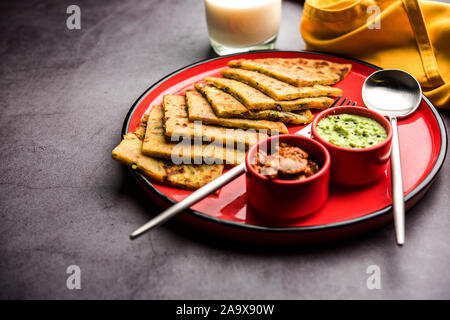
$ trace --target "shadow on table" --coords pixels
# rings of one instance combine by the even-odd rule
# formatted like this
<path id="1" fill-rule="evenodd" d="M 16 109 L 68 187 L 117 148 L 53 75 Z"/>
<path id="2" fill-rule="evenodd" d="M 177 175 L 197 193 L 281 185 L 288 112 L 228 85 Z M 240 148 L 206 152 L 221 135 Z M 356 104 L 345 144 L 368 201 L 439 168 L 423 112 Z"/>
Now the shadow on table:
<path id="1" fill-rule="evenodd" d="M 345 240 L 341 240 L 337 242 L 311 245 L 274 245 L 246 243 L 235 241 L 195 230 L 186 226 L 180 222 L 172 220 L 157 228 L 163 228 L 177 237 L 190 241 L 195 242 L 196 244 L 218 249 L 250 254 L 274 254 L 272 255 L 291 253 L 296 253 L 334 250 L 352 243 L 357 243 L 363 236 L 366 241 L 370 241 L 370 235 L 366 234 Z M 131 201 L 136 202 L 136 206 L 144 209 L 131 213 L 136 216 L 132 219 L 136 221 L 136 228 L 144 221 L 149 220 L 162 211 L 138 185 L 125 166 L 121 171 L 123 174 L 122 185 L 119 192 Z M 132 241 L 143 241 L 147 235 L 141 236 L 143 237 Z M 392 226 L 387 227 L 392 229 Z"/>
<path id="2" fill-rule="evenodd" d="M 421 241 L 422 237 L 416 234 L 423 232 L 421 226 L 425 225 L 430 217 L 426 214 L 429 209 L 431 203 L 435 202 L 439 196 L 439 192 L 434 191 L 439 189 L 445 179 L 440 179 L 440 174 L 423 199 L 411 208 L 407 214 L 406 224 L 407 232 L 407 242 L 404 248 L 399 248 L 395 242 L 395 235 L 393 223 L 389 223 L 385 225 L 362 234 L 330 242 L 307 245 L 274 245 L 243 243 L 222 238 L 204 233 L 196 232 L 178 222 L 173 221 L 162 227 L 179 236 L 199 244 L 212 248 L 236 252 L 244 254 L 261 255 L 265 255 L 269 254 L 275 256 L 294 254 L 301 254 L 318 253 L 322 254 L 335 253 L 341 251 L 357 251 L 362 249 L 369 251 L 375 250 L 380 247 L 384 247 L 387 255 L 392 255 L 392 259 L 398 254 L 405 253 L 408 248 L 411 248 Z"/>
<path id="3" fill-rule="evenodd" d="M 379 237 L 379 232 L 375 230 L 365 234 L 335 241 L 326 243 L 318 243 L 306 245 L 292 244 L 276 244 L 272 245 L 268 244 L 246 243 L 223 238 L 205 233 L 193 232 L 178 222 L 174 221 L 167 225 L 167 229 L 194 242 L 202 244 L 206 246 L 226 250 L 233 251 L 245 254 L 262 255 L 270 254 L 276 256 L 276 255 L 317 253 L 320 252 L 324 253 L 346 248 L 350 246 L 354 246 L 363 241 L 365 242 L 375 240 Z M 393 228 L 392 224 L 378 229 L 385 229 L 384 233 L 388 233 Z M 392 236 L 392 243 L 394 246 L 394 239 Z"/>

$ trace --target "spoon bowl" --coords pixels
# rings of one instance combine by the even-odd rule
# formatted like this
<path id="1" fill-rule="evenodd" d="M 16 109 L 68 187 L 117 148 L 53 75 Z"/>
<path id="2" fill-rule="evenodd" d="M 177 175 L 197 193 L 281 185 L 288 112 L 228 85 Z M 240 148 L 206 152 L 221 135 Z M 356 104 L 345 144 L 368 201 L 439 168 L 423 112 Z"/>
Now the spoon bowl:
<path id="1" fill-rule="evenodd" d="M 394 223 L 396 234 L 396 240 L 398 245 L 403 245 L 405 241 L 405 235 L 404 198 L 399 144 L 397 122 L 397 117 L 406 117 L 415 111 L 421 102 L 422 92 L 420 85 L 414 77 L 405 71 L 394 69 L 378 70 L 370 75 L 364 83 L 362 90 L 362 97 L 367 108 L 377 112 L 384 116 L 389 117 L 392 129 L 391 171 L 392 196 Z"/>
<path id="2" fill-rule="evenodd" d="M 388 117 L 394 116 L 397 117 L 404 117 L 414 112 L 418 107 L 420 103 L 422 93 L 420 85 L 414 77 L 405 71 L 394 69 L 388 69 L 386 70 L 380 70 L 375 72 L 366 79 L 363 86 L 362 93 L 363 101 L 368 108 L 381 114 Z"/>

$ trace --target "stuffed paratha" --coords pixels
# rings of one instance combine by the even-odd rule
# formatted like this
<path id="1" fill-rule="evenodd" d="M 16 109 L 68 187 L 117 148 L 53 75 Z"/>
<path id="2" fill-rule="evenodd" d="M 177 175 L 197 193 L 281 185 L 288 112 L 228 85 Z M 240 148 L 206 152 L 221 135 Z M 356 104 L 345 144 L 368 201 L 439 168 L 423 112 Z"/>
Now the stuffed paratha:
<path id="1" fill-rule="evenodd" d="M 316 84 L 327 85 L 331 85 L 335 84 L 344 78 L 351 71 L 352 64 L 341 64 L 323 60 L 296 58 L 285 59 L 283 58 L 269 58 L 265 59 L 244 59 L 232 60 L 227 64 L 231 67 L 235 67 L 260 72 L 298 87 L 305 86 L 312 86 Z"/>
<path id="2" fill-rule="evenodd" d="M 226 78 L 233 79 L 247 84 L 264 93 L 275 100 L 294 100 L 300 98 L 326 96 L 337 97 L 342 95 L 342 90 L 338 88 L 320 85 L 316 85 L 309 87 L 297 87 L 258 72 L 243 69 L 233 68 L 229 68 L 221 71 L 222 76 Z"/>
<path id="3" fill-rule="evenodd" d="M 189 121 L 200 121 L 205 124 L 215 125 L 234 128 L 249 129 L 254 129 L 258 130 L 262 129 L 267 130 L 268 135 L 288 133 L 288 129 L 282 122 L 278 122 L 263 120 L 255 120 L 236 118 L 225 118 L 216 116 L 211 106 L 208 102 L 199 92 L 193 90 L 189 90 L 185 92 Z"/>
<path id="4" fill-rule="evenodd" d="M 241 102 L 247 108 L 252 111 L 256 111 L 272 109 L 284 111 L 293 111 L 309 109 L 325 109 L 331 106 L 334 101 L 335 100 L 327 97 L 302 98 L 286 101 L 277 101 L 258 90 L 242 82 L 230 79 L 214 77 L 209 77 L 204 80 L 209 84 L 211 84 L 221 89 L 230 94 Z"/>
<path id="5" fill-rule="evenodd" d="M 197 143 L 190 139 L 181 139 L 181 141 L 170 141 L 170 138 L 166 137 L 164 133 L 163 122 L 163 106 L 153 106 L 150 112 L 145 135 L 144 141 L 142 145 L 142 153 L 155 157 L 175 160 L 175 163 L 183 159 L 184 163 L 191 161 L 195 163 L 205 163 L 210 164 L 215 163 L 238 164 L 243 162 L 245 158 L 245 146 L 241 145 L 237 145 L 226 147 L 221 144 L 216 144 L 212 143 L 206 144 Z"/>
<path id="6" fill-rule="evenodd" d="M 216 164 L 212 165 L 201 164 L 197 165 L 182 165 L 175 165 L 169 160 L 159 159 L 147 156 L 142 154 L 142 146 L 148 119 L 148 115 L 144 115 L 135 132 L 126 134 L 121 142 L 112 152 L 112 158 L 131 167 L 145 175 L 155 180 L 186 189 L 197 189 L 218 177 L 222 174 L 224 166 Z"/>

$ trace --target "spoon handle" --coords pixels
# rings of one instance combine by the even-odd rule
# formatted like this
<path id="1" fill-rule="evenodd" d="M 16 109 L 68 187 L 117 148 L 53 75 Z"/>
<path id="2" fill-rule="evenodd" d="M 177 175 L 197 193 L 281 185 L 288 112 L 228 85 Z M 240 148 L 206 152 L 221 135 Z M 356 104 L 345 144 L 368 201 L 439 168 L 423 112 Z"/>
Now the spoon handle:
<path id="1" fill-rule="evenodd" d="M 169 219 L 184 211 L 220 188 L 236 178 L 245 172 L 245 163 L 241 163 L 214 180 L 205 185 L 194 192 L 181 201 L 170 207 L 133 232 L 130 236 L 132 240 L 153 228 L 163 223 Z"/>
<path id="2" fill-rule="evenodd" d="M 396 240 L 398 245 L 403 245 L 405 241 L 405 215 L 404 198 L 403 189 L 402 174 L 400 154 L 398 132 L 397 121 L 397 117 L 390 117 L 391 125 L 393 134 L 392 139 L 391 166 L 391 176 L 392 192 L 393 208 L 394 224 L 396 235 Z"/>

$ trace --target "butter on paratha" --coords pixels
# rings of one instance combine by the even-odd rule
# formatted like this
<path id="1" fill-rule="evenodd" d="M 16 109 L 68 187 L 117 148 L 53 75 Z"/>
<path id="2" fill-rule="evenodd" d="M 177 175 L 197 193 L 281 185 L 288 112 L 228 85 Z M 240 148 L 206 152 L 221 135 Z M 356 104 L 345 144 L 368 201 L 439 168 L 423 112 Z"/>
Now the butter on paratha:
<path id="1" fill-rule="evenodd" d="M 186 103 L 188 110 L 189 121 L 202 121 L 202 123 L 234 128 L 249 129 L 253 129 L 258 130 L 262 129 L 267 130 L 268 134 L 283 134 L 288 133 L 288 129 L 282 122 L 278 122 L 263 120 L 257 120 L 234 118 L 224 118 L 216 116 L 207 100 L 198 92 L 193 90 L 189 90 L 185 92 L 186 99 Z"/>
<path id="2" fill-rule="evenodd" d="M 258 90 L 242 82 L 230 79 L 214 77 L 207 77 L 205 81 L 230 94 L 241 102 L 247 108 L 252 111 L 256 111 L 272 109 L 286 111 L 293 111 L 309 109 L 325 109 L 331 106 L 334 101 L 335 100 L 327 97 L 302 98 L 286 101 L 277 101 Z"/>
<path id="3" fill-rule="evenodd" d="M 255 131 L 257 130 L 241 130 L 203 124 L 201 121 L 197 122 L 189 122 L 184 96 L 174 95 L 165 95 L 163 99 L 164 119 L 163 117 L 165 134 L 170 137 L 174 136 L 177 137 L 187 137 L 200 139 L 208 141 L 212 141 L 228 145 L 232 145 L 236 143 L 250 146 L 254 144 L 260 139 L 267 138 L 267 130 Z"/>
<path id="4" fill-rule="evenodd" d="M 179 161 L 185 159 L 196 163 L 201 162 L 209 164 L 216 163 L 234 164 L 239 164 L 243 162 L 245 158 L 245 147 L 241 145 L 230 146 L 226 147 L 221 144 L 208 143 L 208 145 L 195 142 L 191 140 L 172 141 L 164 135 L 163 120 L 163 106 L 153 106 L 150 112 L 145 135 L 144 141 L 142 145 L 142 153 L 154 157 L 169 159 Z"/>
<path id="5" fill-rule="evenodd" d="M 286 58 L 268 58 L 266 59 L 241 59 L 229 61 L 228 65 L 231 67 L 246 69 L 260 72 L 298 87 L 307 86 L 312 86 L 316 84 L 325 85 L 331 85 L 335 84 L 344 78 L 351 71 L 352 64 L 341 64 L 323 60 L 296 58 L 284 59 Z"/>
<path id="6" fill-rule="evenodd" d="M 300 98 L 326 96 L 337 97 L 342 95 L 342 90 L 338 88 L 320 85 L 315 85 L 311 87 L 297 87 L 258 72 L 243 69 L 233 68 L 229 68 L 221 71 L 222 76 L 226 78 L 233 79 L 247 84 L 264 93 L 275 100 L 292 100 Z"/>
<path id="7" fill-rule="evenodd" d="M 201 164 L 197 165 L 193 164 L 179 165 L 175 165 L 169 160 L 159 159 L 143 155 L 141 151 L 147 123 L 148 119 L 148 115 L 144 115 L 135 132 L 126 134 L 121 142 L 112 152 L 112 158 L 120 162 L 132 167 L 136 170 L 149 177 L 158 181 L 186 189 L 197 189 L 218 177 L 222 174 L 224 166 L 217 164 L 211 165 Z"/>

